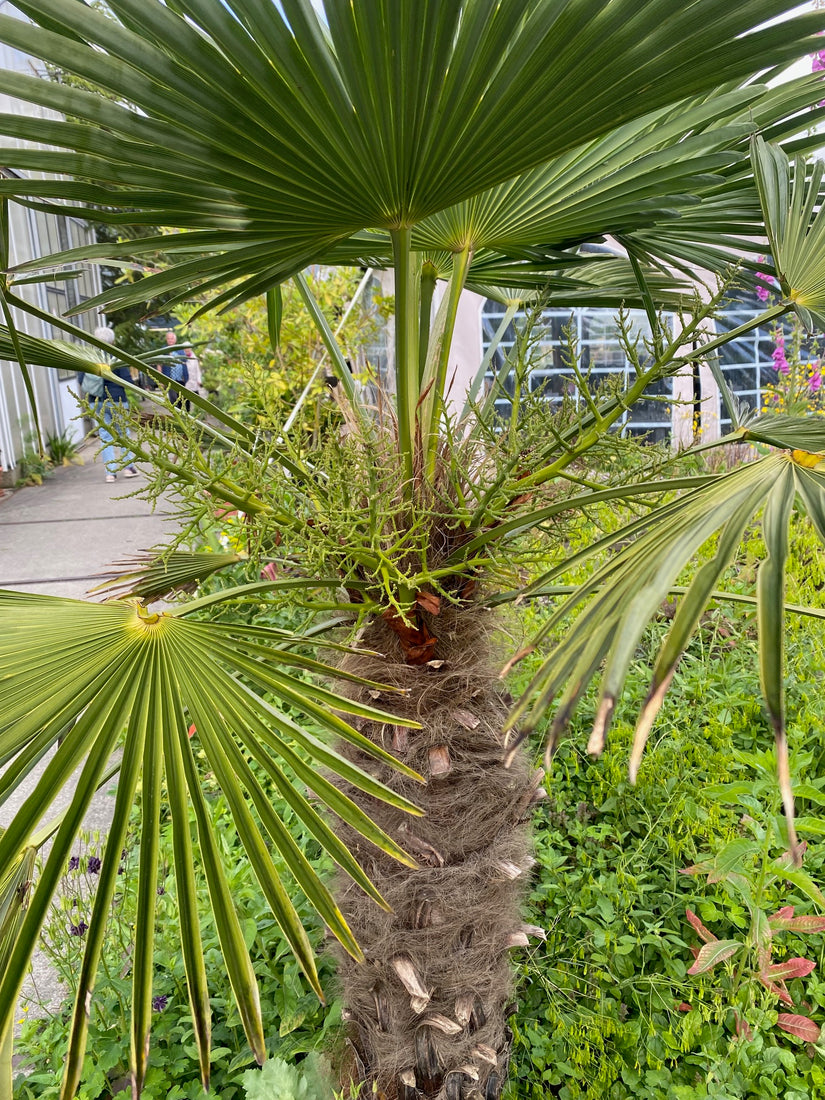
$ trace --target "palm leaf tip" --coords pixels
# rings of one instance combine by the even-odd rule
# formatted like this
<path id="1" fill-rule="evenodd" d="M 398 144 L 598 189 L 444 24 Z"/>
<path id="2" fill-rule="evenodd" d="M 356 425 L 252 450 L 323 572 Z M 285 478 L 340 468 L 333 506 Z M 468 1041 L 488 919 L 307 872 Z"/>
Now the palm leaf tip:
<path id="1" fill-rule="evenodd" d="M 675 665 L 668 673 L 663 680 L 657 683 L 655 679 L 650 689 L 635 729 L 629 763 L 629 778 L 631 783 L 635 785 L 641 761 L 649 736 L 662 705 L 673 676 L 675 669 Z"/>
<path id="2" fill-rule="evenodd" d="M 132 557 L 116 563 L 117 575 L 109 577 L 93 589 L 90 593 L 103 593 L 120 598 L 127 596 L 134 596 L 150 602 L 178 593 L 192 592 L 203 580 L 217 572 L 243 560 L 242 555 L 234 553 L 217 553 L 174 551 L 168 554 L 160 554 L 150 551 L 144 551 Z"/>
<path id="3" fill-rule="evenodd" d="M 593 756 L 599 756 L 603 753 L 606 743 L 607 733 L 611 723 L 616 704 L 615 695 L 605 695 L 600 704 L 587 746 L 587 752 Z"/>

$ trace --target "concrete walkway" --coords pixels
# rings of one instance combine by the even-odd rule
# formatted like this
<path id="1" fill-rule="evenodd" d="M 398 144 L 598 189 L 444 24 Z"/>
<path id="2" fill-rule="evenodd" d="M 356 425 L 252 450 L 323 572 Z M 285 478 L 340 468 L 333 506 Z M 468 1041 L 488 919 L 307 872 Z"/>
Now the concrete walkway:
<path id="1" fill-rule="evenodd" d="M 112 564 L 162 542 L 174 521 L 160 508 L 153 512 L 149 504 L 133 497 L 118 499 L 143 484 L 143 477 L 105 483 L 105 469 L 95 457 L 95 445 L 88 446 L 83 453 L 84 464 L 59 469 L 40 486 L 27 487 L 0 497 L 0 589 L 13 589 L 81 599 L 113 571 Z M 33 980 L 24 991 L 24 1001 L 31 999 L 31 1015 L 38 1015 L 38 1002 L 53 1011 L 65 995 L 46 959 L 38 954 L 33 961 Z M 105 834 L 113 813 L 115 785 L 114 779 L 93 800 L 83 824 L 84 832 Z M 13 795 L 0 808 L 0 828 L 7 825 L 32 790 L 52 754 L 48 755 Z M 47 820 L 66 806 L 72 790 L 71 782 L 48 809 Z M 4 630 L 0 613 L 0 633 Z"/>
<path id="2" fill-rule="evenodd" d="M 81 598 L 104 578 L 99 575 L 112 571 L 112 564 L 163 541 L 171 518 L 160 510 L 153 513 L 149 504 L 133 497 L 122 498 L 144 482 L 142 477 L 124 481 L 122 473 L 114 484 L 105 483 L 105 468 L 94 457 L 95 445 L 85 448 L 84 464 L 59 469 L 40 486 L 27 487 L 0 498 L 0 587 L 77 598 Z"/>

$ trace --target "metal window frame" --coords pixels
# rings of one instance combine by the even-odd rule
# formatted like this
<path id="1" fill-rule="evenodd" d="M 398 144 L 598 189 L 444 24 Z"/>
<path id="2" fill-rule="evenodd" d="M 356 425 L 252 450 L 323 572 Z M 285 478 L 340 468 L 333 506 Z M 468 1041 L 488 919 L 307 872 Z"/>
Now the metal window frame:
<path id="1" fill-rule="evenodd" d="M 575 323 L 577 343 L 580 349 L 610 343 L 621 352 L 623 362 L 621 366 L 591 366 L 591 374 L 598 376 L 621 376 L 626 386 L 635 373 L 618 340 L 596 339 L 583 336 L 585 315 L 604 315 L 606 321 L 609 314 L 612 330 L 616 331 L 613 313 L 604 309 L 584 306 L 567 309 L 555 309 L 551 306 L 542 311 L 542 321 L 562 317 Z M 661 395 L 663 406 L 671 402 L 671 406 L 662 420 L 641 419 L 633 416 L 632 410 L 627 411 L 618 423 L 624 431 L 642 434 L 667 429 L 667 439 L 673 438 L 673 417 L 672 413 L 673 385 L 671 378 L 671 393 Z M 481 308 L 482 348 L 485 354 L 490 344 L 490 337 L 505 316 L 505 307 L 489 298 Z M 531 370 L 529 379 L 545 377 L 570 378 L 570 370 L 558 367 L 544 367 Z M 514 340 L 502 339 L 496 354 L 506 355 L 513 346 Z M 503 413 L 509 413 L 510 402 L 505 396 L 496 400 L 495 405 Z M 562 340 L 542 340 L 541 348 L 549 350 L 563 346 Z M 644 310 L 630 310 L 633 321 L 647 322 Z M 561 396 L 549 395 L 548 400 L 552 405 L 562 401 Z M 527 315 L 520 309 L 513 318 L 513 324 Z M 493 381 L 496 371 L 492 369 L 487 372 L 485 380 Z M 582 399 L 577 389 L 575 395 L 577 407 Z"/>

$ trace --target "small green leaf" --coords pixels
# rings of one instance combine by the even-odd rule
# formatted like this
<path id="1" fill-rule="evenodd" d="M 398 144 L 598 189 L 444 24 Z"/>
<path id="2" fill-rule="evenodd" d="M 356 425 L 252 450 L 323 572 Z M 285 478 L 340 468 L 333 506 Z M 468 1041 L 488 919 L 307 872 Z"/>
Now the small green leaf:
<path id="1" fill-rule="evenodd" d="M 266 292 L 267 317 L 268 333 L 272 353 L 277 354 L 279 349 L 281 329 L 283 314 L 283 299 L 281 286 L 277 285 Z"/>

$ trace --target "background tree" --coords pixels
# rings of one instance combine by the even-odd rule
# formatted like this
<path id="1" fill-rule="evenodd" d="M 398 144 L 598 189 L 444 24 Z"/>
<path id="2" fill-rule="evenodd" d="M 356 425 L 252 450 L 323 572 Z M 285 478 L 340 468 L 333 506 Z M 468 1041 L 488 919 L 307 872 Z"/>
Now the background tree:
<path id="1" fill-rule="evenodd" d="M 518 909 L 529 846 L 523 821 L 539 780 L 519 745 L 556 697 L 551 749 L 590 680 L 599 677 L 600 697 L 589 749 L 600 752 L 638 638 L 695 552 L 716 536 L 716 552 L 685 594 L 657 661 L 630 762 L 632 775 L 678 659 L 745 529 L 761 511 L 766 552 L 757 589 L 762 687 L 772 722 L 794 856 L 782 688 L 783 573 L 788 515 L 802 501 L 820 535 L 825 534 L 822 427 L 815 420 L 763 416 L 730 434 L 775 448 L 765 459 L 723 475 L 624 486 L 610 484 L 599 463 L 626 408 L 656 382 L 713 353 L 722 341 L 707 330 L 718 297 L 703 303 L 685 277 L 754 255 L 766 227 L 781 297 L 752 327 L 796 310 L 805 321 L 823 320 L 821 168 L 791 167 L 778 142 L 803 153 L 815 139 L 796 136 L 819 117 L 816 78 L 771 89 L 755 79 L 814 47 L 815 16 L 754 28 L 785 10 L 775 1 L 725 7 L 703 0 L 681 9 L 661 0 L 556 3 L 327 0 L 323 17 L 301 0 L 263 7 L 251 0 L 110 0 L 119 25 L 70 0 L 17 0 L 38 27 L 0 16 L 0 37 L 123 96 L 137 112 L 78 90 L 14 75 L 14 92 L 91 123 L 37 123 L 39 138 L 56 149 L 3 149 L 4 163 L 47 175 L 1 182 L 2 193 L 45 204 L 61 198 L 112 223 L 162 225 L 186 231 L 142 241 L 146 254 L 162 246 L 174 263 L 136 286 L 117 286 L 87 307 L 119 307 L 162 292 L 174 306 L 201 292 L 216 309 L 249 301 L 290 277 L 325 341 L 341 393 L 341 429 L 314 450 L 282 429 L 259 432 L 214 406 L 211 420 L 137 443 L 197 516 L 207 494 L 244 512 L 249 553 L 286 571 L 161 613 L 146 608 L 150 599 L 238 560 L 238 555 L 179 553 L 153 563 L 130 583 L 132 599 L 98 605 L 5 593 L 0 655 L 8 671 L 0 714 L 0 759 L 15 761 L 0 779 L 0 795 L 13 789 L 70 722 L 74 724 L 0 845 L 0 864 L 22 851 L 44 806 L 81 761 L 84 769 L 0 981 L 0 1035 L 6 1032 L 27 961 L 83 812 L 116 744 L 124 757 L 109 848 L 118 852 L 139 776 L 144 810 L 133 983 L 133 1091 L 140 1093 L 147 1065 L 158 822 L 164 787 L 176 829 L 176 872 L 194 1030 L 208 1080 L 209 1006 L 194 909 L 194 862 L 186 806 L 193 803 L 200 859 L 230 976 L 253 1051 L 265 1057 L 255 985 L 210 823 L 189 728 L 224 792 L 262 889 L 312 985 L 319 986 L 311 951 L 271 855 L 270 845 L 342 945 L 342 973 L 362 1069 L 387 1098 L 499 1096 L 508 1062 L 509 945 L 523 941 Z M 495 389 L 455 417 L 445 401 L 455 308 L 465 285 L 515 304 L 532 299 L 644 308 L 650 335 L 642 341 L 622 319 L 632 385 L 593 393 L 572 347 L 568 363 L 582 400 L 555 415 L 523 394 L 527 355 L 517 358 L 514 411 L 504 427 L 493 416 Z M 301 271 L 308 263 L 390 266 L 395 274 L 394 391 L 366 404 Z M 335 671 L 314 660 L 281 631 L 201 620 L 204 607 L 280 589 L 355 616 L 360 648 Z M 566 592 L 541 635 L 577 618 L 510 713 L 490 665 L 487 607 Z M 63 1095 L 75 1092 L 116 859 L 104 859 L 75 1008 Z M 608 499 L 645 501 L 641 517 L 568 560 L 561 518 Z M 337 904 L 292 843 L 260 786 L 265 773 L 343 870 Z M 68 365 L 72 353 L 22 336 L 15 342 L 33 363 Z M 135 255 L 132 241 L 62 254 L 60 261 Z M 596 258 L 579 248 L 610 233 L 625 252 Z M 340 741 L 331 749 L 295 720 L 299 711 Z M 302 783 L 340 820 L 333 832 L 304 795 Z M 337 693 L 294 672 L 335 675 L 349 686 Z M 568 587 L 565 574 L 592 559 L 588 582 Z M 593 61 L 594 42 L 610 51 L 611 81 Z M 30 136 L 28 120 L 0 118 L 6 134 Z M 437 279 L 448 285 L 434 319 L 431 308 Z M 672 333 L 656 310 L 677 311 Z"/>
<path id="2" fill-rule="evenodd" d="M 224 313 L 203 312 L 203 300 L 177 309 L 178 315 L 186 325 L 185 336 L 194 346 L 200 360 L 204 386 L 216 403 L 244 421 L 262 423 L 272 418 L 273 410 L 283 399 L 294 404 L 306 388 L 309 399 L 307 428 L 314 424 L 316 399 L 327 394 L 329 383 L 336 381 L 328 364 L 329 355 L 321 333 L 306 309 L 298 289 L 289 282 L 281 291 L 276 325 L 265 296 L 255 297 Z M 381 303 L 374 303 L 372 289 L 366 286 L 373 276 L 357 268 L 330 268 L 307 274 L 308 286 L 331 329 L 339 330 L 337 337 L 356 374 L 366 366 L 358 351 L 379 337 L 384 321 Z"/>

